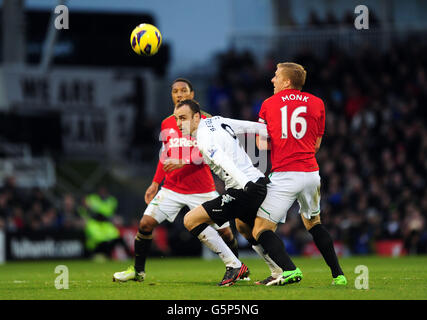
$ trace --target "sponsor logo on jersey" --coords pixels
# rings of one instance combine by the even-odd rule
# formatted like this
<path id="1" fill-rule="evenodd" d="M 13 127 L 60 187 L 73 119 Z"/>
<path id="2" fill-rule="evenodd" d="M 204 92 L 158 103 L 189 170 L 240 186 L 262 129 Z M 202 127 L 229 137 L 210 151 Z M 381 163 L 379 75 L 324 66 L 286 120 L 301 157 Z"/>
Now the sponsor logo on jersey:
<path id="1" fill-rule="evenodd" d="M 169 147 L 173 148 L 176 147 L 197 147 L 197 140 L 191 140 L 184 137 L 180 138 L 171 138 L 169 141 Z"/>

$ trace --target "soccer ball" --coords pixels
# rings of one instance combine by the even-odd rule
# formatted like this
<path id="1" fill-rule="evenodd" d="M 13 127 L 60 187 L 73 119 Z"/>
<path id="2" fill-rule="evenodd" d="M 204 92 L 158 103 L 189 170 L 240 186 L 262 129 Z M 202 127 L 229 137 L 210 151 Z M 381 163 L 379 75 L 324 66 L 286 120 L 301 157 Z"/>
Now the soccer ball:
<path id="1" fill-rule="evenodd" d="M 160 32 L 157 27 L 153 26 L 154 25 L 144 23 L 139 25 L 132 31 L 130 39 L 131 46 L 134 52 L 135 52 L 139 55 L 144 55 L 151 56 L 157 53 L 161 45 L 162 41 L 162 36 Z"/>

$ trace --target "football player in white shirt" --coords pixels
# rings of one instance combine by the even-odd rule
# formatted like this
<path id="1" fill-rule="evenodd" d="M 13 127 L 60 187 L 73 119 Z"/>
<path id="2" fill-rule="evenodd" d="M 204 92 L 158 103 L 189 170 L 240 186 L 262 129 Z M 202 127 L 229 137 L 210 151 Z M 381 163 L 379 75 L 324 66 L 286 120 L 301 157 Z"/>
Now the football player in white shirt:
<path id="1" fill-rule="evenodd" d="M 178 127 L 184 135 L 191 135 L 196 138 L 198 147 L 205 161 L 216 175 L 225 182 L 225 192 L 215 199 L 206 202 L 187 213 L 184 218 L 184 224 L 187 229 L 211 250 L 219 255 L 226 265 L 226 271 L 223 279 L 218 285 L 223 286 L 228 286 L 233 284 L 244 275 L 249 275 L 249 269 L 235 257 L 222 240 L 208 225 L 214 223 L 220 226 L 230 220 L 235 219 L 237 230 L 247 239 L 254 249 L 264 260 L 272 272 L 278 272 L 282 271 L 270 258 L 252 236 L 252 230 L 257 212 L 267 193 L 266 185 L 269 181 L 260 170 L 254 167 L 250 158 L 241 145 L 236 135 L 242 133 L 256 133 L 262 135 L 268 135 L 264 124 L 247 121 L 234 120 L 217 116 L 207 119 L 201 119 L 200 112 L 200 107 L 195 100 L 184 100 L 175 107 L 174 113 Z"/>

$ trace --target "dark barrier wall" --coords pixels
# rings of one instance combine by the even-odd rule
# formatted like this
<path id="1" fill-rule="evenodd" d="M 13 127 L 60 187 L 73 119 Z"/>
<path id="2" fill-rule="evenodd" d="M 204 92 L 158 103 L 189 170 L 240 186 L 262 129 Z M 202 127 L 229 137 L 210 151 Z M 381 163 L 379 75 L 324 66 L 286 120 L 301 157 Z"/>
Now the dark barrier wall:
<path id="1" fill-rule="evenodd" d="M 70 231 L 60 232 L 45 232 L 6 232 L 6 260 L 59 259 L 68 259 L 83 258 L 85 255 L 85 236 L 83 232 Z"/>

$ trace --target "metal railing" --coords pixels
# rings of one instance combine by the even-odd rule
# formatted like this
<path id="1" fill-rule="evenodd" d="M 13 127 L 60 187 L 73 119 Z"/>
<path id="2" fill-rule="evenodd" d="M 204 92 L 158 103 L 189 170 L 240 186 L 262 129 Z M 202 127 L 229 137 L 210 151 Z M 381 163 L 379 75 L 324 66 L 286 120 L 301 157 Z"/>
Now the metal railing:
<path id="1" fill-rule="evenodd" d="M 396 41 L 407 39 L 412 36 L 422 39 L 427 39 L 427 26 L 415 26 L 411 25 L 399 26 L 390 26 L 392 25 L 379 28 L 372 28 L 365 30 L 358 30 L 351 26 L 323 26 L 315 28 L 311 27 L 289 27 L 272 30 L 257 30 L 235 31 L 231 33 L 230 40 L 231 46 L 238 51 L 247 50 L 253 53 L 256 58 L 261 60 L 270 54 L 278 54 L 284 58 L 289 57 L 289 58 L 302 51 L 307 50 L 317 55 L 325 54 L 331 43 L 333 43 L 335 48 L 341 49 L 351 54 L 356 49 L 367 45 L 373 47 L 377 50 L 384 51 L 388 50 Z"/>

